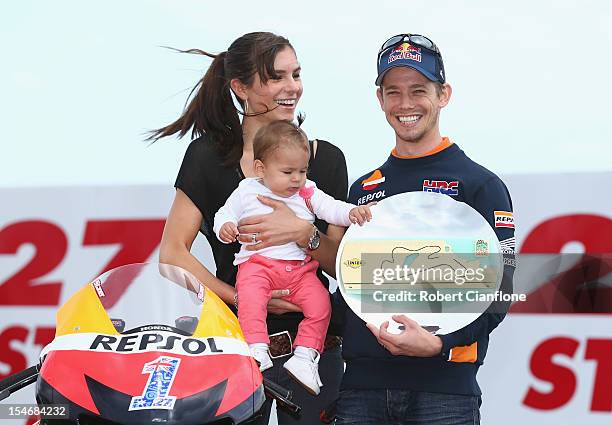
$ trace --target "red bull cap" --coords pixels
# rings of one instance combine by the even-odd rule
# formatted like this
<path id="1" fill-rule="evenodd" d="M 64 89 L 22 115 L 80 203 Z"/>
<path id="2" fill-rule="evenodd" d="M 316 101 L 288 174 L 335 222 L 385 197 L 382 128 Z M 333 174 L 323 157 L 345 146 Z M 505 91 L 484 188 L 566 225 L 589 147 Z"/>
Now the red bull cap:
<path id="1" fill-rule="evenodd" d="M 436 82 L 444 83 L 446 82 L 442 58 L 439 51 L 419 45 L 413 42 L 409 37 L 379 52 L 377 65 L 378 75 L 375 84 L 380 86 L 386 72 L 391 68 L 403 66 L 413 68 L 430 80 Z"/>

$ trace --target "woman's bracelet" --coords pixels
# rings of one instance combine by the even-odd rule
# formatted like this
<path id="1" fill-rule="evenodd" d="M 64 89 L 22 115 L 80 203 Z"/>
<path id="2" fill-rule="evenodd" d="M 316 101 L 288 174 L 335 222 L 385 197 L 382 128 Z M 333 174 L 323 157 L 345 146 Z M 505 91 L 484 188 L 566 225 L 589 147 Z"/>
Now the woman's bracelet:
<path id="1" fill-rule="evenodd" d="M 238 295 L 237 291 L 234 295 L 233 300 L 234 306 L 236 309 L 237 311 L 238 307 Z"/>

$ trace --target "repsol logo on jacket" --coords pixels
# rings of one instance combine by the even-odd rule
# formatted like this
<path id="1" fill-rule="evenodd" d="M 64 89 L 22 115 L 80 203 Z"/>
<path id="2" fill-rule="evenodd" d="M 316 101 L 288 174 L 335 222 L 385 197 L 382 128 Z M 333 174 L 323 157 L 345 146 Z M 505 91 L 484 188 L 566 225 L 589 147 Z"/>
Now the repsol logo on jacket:
<path id="1" fill-rule="evenodd" d="M 222 353 L 224 350 L 217 348 L 214 337 L 203 339 L 186 337 L 178 335 L 166 335 L 158 333 L 140 333 L 138 334 L 118 337 L 106 335 L 97 335 L 89 348 L 92 350 L 103 350 L 117 352 L 127 352 L 150 351 L 162 350 L 183 351 L 188 354 L 196 355 L 201 354 L 207 351 L 211 353 Z"/>
<path id="2" fill-rule="evenodd" d="M 358 199 L 357 204 L 358 205 L 366 204 L 373 201 L 381 199 L 385 197 L 385 190 L 381 190 L 376 192 L 370 193 Z"/>

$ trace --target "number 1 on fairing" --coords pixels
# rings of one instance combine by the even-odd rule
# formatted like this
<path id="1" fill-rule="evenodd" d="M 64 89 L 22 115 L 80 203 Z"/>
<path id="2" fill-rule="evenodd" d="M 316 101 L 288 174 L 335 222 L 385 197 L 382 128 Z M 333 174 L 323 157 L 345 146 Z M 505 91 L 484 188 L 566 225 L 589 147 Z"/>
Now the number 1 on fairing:
<path id="1" fill-rule="evenodd" d="M 149 378 L 141 396 L 133 397 L 130 404 L 129 410 L 160 409 L 165 409 L 169 410 L 173 409 L 176 400 L 176 396 L 168 396 L 180 363 L 180 359 L 175 357 L 161 356 L 155 360 L 144 364 L 142 374 L 149 374 Z"/>

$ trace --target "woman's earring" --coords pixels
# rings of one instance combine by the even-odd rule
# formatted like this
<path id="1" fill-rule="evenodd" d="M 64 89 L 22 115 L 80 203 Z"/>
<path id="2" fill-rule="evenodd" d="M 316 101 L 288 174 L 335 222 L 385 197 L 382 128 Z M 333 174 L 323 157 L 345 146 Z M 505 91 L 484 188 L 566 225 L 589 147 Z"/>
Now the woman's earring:
<path id="1" fill-rule="evenodd" d="M 244 104 L 245 104 L 244 109 L 244 114 L 247 115 L 248 115 L 248 108 L 249 110 L 248 103 L 248 99 L 245 99 Z"/>

